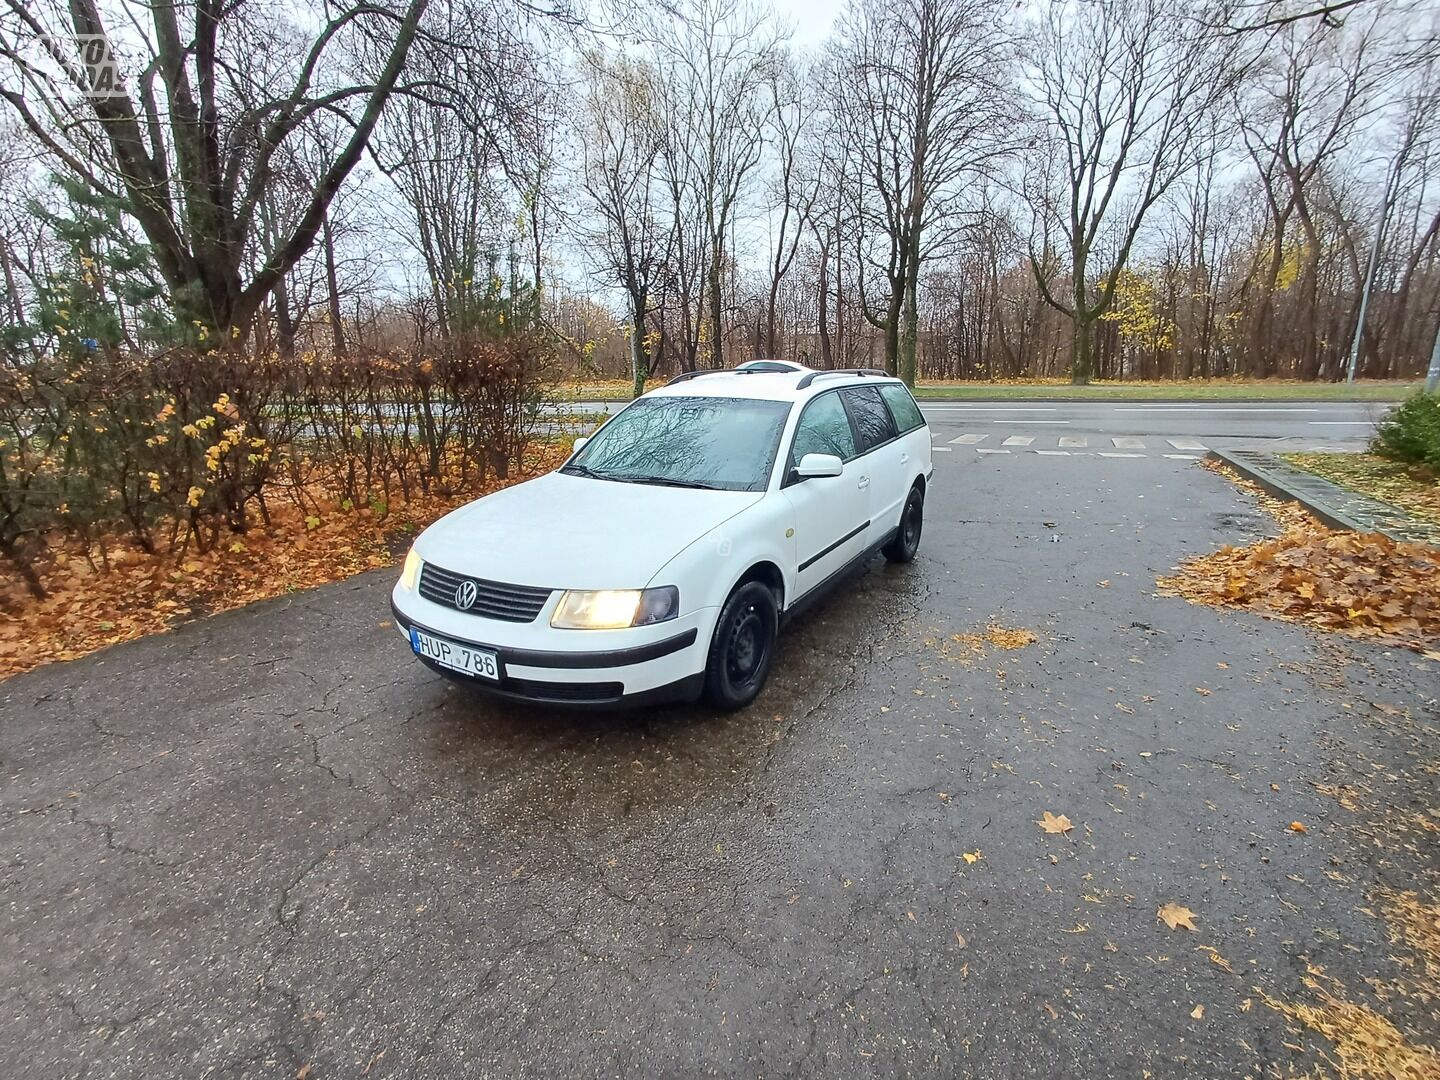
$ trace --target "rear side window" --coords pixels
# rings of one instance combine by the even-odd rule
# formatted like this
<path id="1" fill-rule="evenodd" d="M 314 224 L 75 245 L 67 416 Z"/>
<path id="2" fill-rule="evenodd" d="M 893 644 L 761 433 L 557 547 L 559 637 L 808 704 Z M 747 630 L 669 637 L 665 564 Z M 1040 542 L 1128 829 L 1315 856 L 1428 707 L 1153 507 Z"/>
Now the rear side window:
<path id="1" fill-rule="evenodd" d="M 851 387 L 841 391 L 858 433 L 861 453 L 895 437 L 897 430 L 889 410 L 877 389 L 870 387 Z"/>
<path id="2" fill-rule="evenodd" d="M 898 431 L 902 433 L 910 431 L 923 425 L 925 421 L 913 397 L 904 385 L 897 383 L 888 383 L 880 386 L 880 392 L 888 406 Z"/>
<path id="3" fill-rule="evenodd" d="M 837 393 L 828 393 L 811 401 L 806 407 L 796 429 L 792 453 L 793 462 L 797 463 L 807 454 L 814 453 L 834 455 L 848 461 L 856 455 L 855 441 L 849 419 Z"/>

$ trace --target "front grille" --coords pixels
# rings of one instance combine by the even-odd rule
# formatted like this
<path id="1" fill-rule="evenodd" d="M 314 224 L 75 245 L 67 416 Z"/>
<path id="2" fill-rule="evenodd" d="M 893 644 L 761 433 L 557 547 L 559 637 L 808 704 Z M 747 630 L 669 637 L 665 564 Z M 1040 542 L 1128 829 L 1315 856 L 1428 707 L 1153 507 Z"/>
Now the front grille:
<path id="1" fill-rule="evenodd" d="M 446 570 L 429 563 L 423 563 L 417 591 L 427 600 L 454 609 L 497 620 L 521 623 L 531 622 L 536 618 L 550 597 L 552 589 L 499 583 L 471 577 Z M 462 608 L 457 601 L 456 591 L 466 583 L 474 584 L 476 596 L 470 607 Z"/>

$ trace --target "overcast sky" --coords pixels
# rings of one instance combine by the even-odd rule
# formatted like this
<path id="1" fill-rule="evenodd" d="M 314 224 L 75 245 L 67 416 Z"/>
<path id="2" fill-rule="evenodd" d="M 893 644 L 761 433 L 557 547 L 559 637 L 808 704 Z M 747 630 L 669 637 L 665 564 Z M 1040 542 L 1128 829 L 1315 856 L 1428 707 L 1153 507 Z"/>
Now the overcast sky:
<path id="1" fill-rule="evenodd" d="M 813 47 L 824 39 L 842 6 L 842 0 L 772 0 L 773 6 L 782 19 L 792 27 L 793 41 L 800 46 Z"/>

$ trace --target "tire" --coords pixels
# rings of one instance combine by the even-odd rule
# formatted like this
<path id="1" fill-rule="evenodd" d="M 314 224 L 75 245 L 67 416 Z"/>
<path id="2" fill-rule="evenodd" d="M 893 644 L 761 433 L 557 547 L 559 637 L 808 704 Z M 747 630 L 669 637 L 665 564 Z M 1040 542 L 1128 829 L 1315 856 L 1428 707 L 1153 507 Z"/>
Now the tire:
<path id="1" fill-rule="evenodd" d="M 726 711 L 742 708 L 753 701 L 765 684 L 773 658 L 778 631 L 778 611 L 775 597 L 769 587 L 757 580 L 737 586 L 723 606 L 714 631 L 707 661 L 705 685 L 706 697 L 715 706 Z"/>
<path id="2" fill-rule="evenodd" d="M 896 533 L 882 549 L 885 558 L 894 563 L 907 563 L 913 560 L 919 548 L 923 525 L 924 494 L 922 489 L 917 485 L 912 487 L 906 501 Z"/>

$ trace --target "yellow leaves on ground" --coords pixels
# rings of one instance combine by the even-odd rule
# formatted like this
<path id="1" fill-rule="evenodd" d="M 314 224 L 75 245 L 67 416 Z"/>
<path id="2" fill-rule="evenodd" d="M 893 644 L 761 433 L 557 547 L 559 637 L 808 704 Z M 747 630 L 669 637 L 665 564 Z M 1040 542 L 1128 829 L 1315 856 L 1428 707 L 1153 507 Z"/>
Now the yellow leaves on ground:
<path id="1" fill-rule="evenodd" d="M 1198 916 L 1187 907 L 1173 903 L 1162 904 L 1157 911 L 1157 919 L 1161 920 L 1172 930 L 1184 929 L 1192 931 L 1196 930 L 1193 920 Z"/>
<path id="2" fill-rule="evenodd" d="M 1354 636 L 1374 639 L 1421 650 L 1440 638 L 1440 550 L 1414 543 L 1398 543 L 1378 533 L 1335 532 L 1308 519 L 1291 525 L 1282 536 L 1242 547 L 1227 546 L 1213 553 L 1186 560 L 1174 575 L 1158 580 L 1159 592 L 1212 606 L 1233 606 Z"/>
<path id="3" fill-rule="evenodd" d="M 962 853 L 962 857 L 967 865 L 973 865 L 983 858 L 982 852 L 978 849 L 974 852 L 968 852 Z"/>
<path id="4" fill-rule="evenodd" d="M 1287 828 L 1291 831 L 1300 834 L 1304 834 L 1308 831 L 1305 825 L 1299 821 L 1292 821 Z"/>
<path id="5" fill-rule="evenodd" d="M 240 538 L 225 538 L 206 554 L 175 550 L 150 555 L 111 537 L 103 549 L 59 549 L 42 572 L 49 595 L 37 601 L 18 580 L 0 580 L 0 679 L 55 661 L 78 658 L 105 646 L 167 630 L 179 621 L 336 580 L 362 571 L 393 565 L 395 546 L 408 542 L 398 531 L 424 526 L 459 504 L 555 467 L 565 455 L 562 448 L 542 446 L 506 481 L 446 497 L 417 495 L 408 505 L 397 502 L 387 517 L 367 508 L 349 511 L 338 509 L 311 523 L 294 507 L 272 507 L 270 528 L 253 527 Z"/>
<path id="6" fill-rule="evenodd" d="M 988 647 L 1006 651 L 1014 651 L 1036 643 L 1039 637 L 1029 629 L 1008 627 L 995 623 L 986 626 L 983 632 L 965 632 L 953 634 L 938 643 L 938 650 L 944 658 L 967 666 L 971 663 L 985 656 Z M 925 645 L 936 649 L 937 642 L 933 639 L 927 639 Z"/>
<path id="7" fill-rule="evenodd" d="M 1278 1000 L 1262 991 L 1258 994 L 1266 1005 L 1295 1022 L 1325 1037 L 1334 1045 L 1341 1075 L 1359 1080 L 1427 1080 L 1440 1075 L 1440 1055 L 1428 1047 L 1410 1042 L 1394 1024 L 1368 1007 L 1348 1000 L 1344 985 L 1312 966 L 1303 983 L 1317 996 L 1314 1002 L 1290 1002 Z"/>
<path id="8" fill-rule="evenodd" d="M 1058 835 L 1063 835 L 1069 832 L 1074 826 L 1066 815 L 1056 815 L 1049 811 L 1045 811 L 1042 818 L 1035 821 L 1047 834 Z"/>
<path id="9" fill-rule="evenodd" d="M 1205 1008 L 1204 1004 L 1197 1004 L 1190 1014 L 1191 1018 L 1197 1020 L 1203 1019 Z"/>

